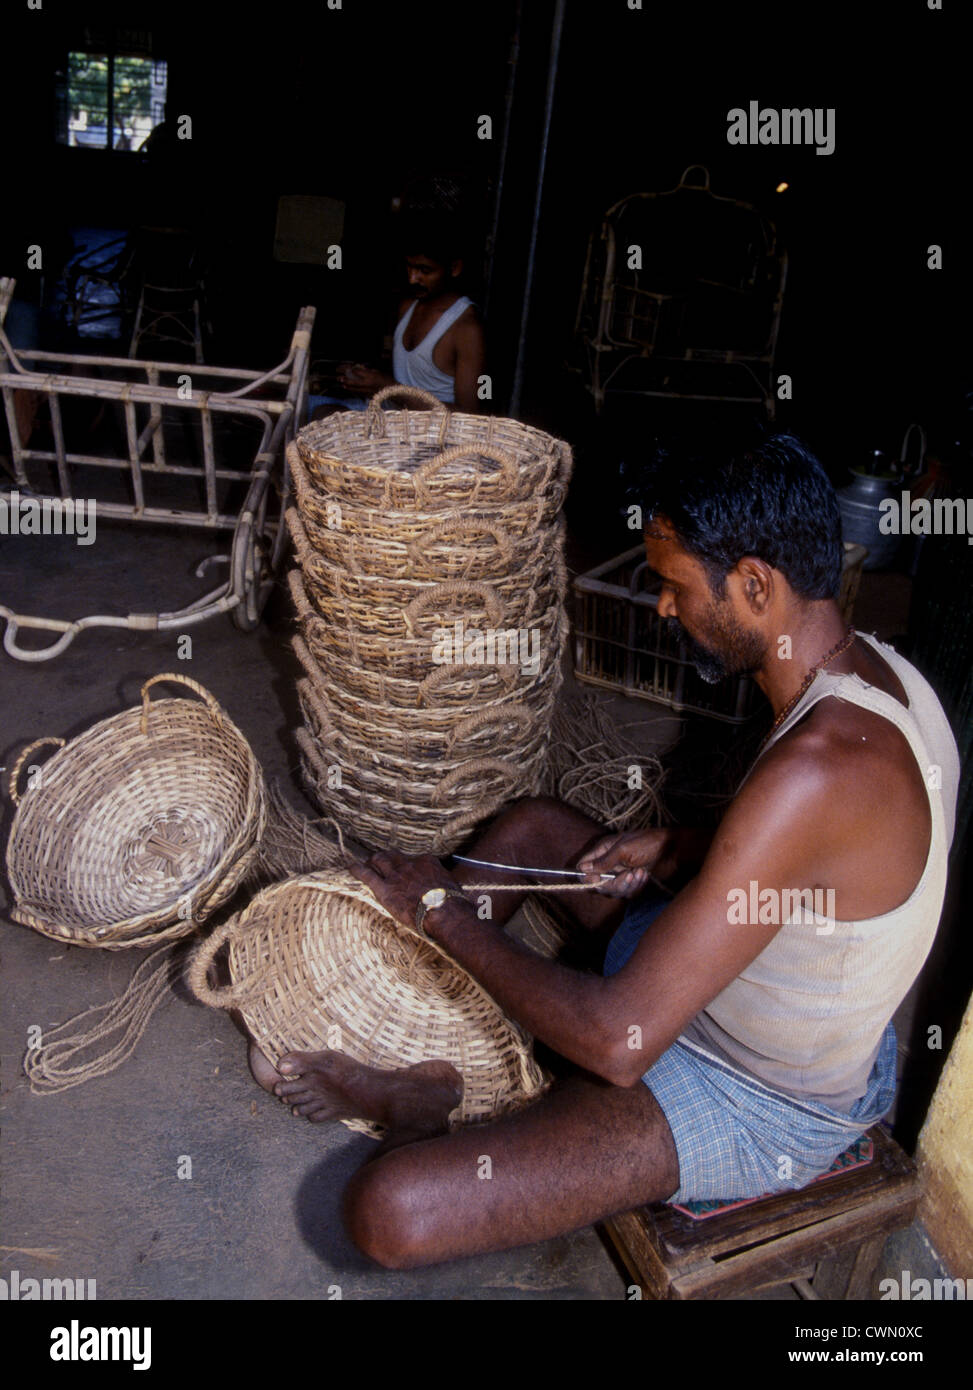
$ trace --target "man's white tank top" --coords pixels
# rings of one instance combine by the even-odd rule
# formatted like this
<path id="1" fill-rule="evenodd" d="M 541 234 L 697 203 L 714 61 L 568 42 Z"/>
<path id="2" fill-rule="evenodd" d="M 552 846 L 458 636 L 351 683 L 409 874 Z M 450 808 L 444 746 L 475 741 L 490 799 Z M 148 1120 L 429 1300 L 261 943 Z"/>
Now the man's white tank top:
<path id="1" fill-rule="evenodd" d="M 402 317 L 396 328 L 393 345 L 393 374 L 397 382 L 426 390 L 448 405 L 455 402 L 455 379 L 443 372 L 433 361 L 433 351 L 440 340 L 473 302 L 467 296 L 460 296 L 440 317 L 419 344 L 412 351 L 405 348 L 403 340 L 415 308 L 415 301 Z"/>
<path id="2" fill-rule="evenodd" d="M 859 633 L 897 675 L 906 693 L 909 707 L 853 674 L 835 675 L 822 669 L 763 751 L 785 735 L 819 700 L 831 696 L 870 709 L 895 723 L 909 743 L 926 784 L 933 826 L 925 868 L 911 896 L 895 910 L 872 919 L 844 922 L 821 915 L 805 922 L 801 911 L 791 912 L 769 945 L 689 1024 L 682 1037 L 774 1087 L 846 1111 L 862 1096 L 886 1026 L 924 964 L 937 930 L 945 893 L 948 853 L 953 836 L 960 770 L 956 742 L 937 696 L 915 667 L 886 645 Z"/>

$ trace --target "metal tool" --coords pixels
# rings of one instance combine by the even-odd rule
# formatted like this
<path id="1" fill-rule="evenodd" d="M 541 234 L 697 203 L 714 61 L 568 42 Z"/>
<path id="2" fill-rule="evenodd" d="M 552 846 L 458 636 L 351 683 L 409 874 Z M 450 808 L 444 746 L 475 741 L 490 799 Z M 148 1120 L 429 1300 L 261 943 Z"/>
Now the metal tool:
<path id="1" fill-rule="evenodd" d="M 476 859 L 454 854 L 450 856 L 456 861 L 487 868 L 510 871 L 525 874 L 543 875 L 565 877 L 580 880 L 586 879 L 590 876 L 584 872 L 555 869 L 534 868 L 518 865 L 510 865 Z M 611 873 L 602 873 L 598 875 L 603 879 L 613 879 L 618 875 Z"/>

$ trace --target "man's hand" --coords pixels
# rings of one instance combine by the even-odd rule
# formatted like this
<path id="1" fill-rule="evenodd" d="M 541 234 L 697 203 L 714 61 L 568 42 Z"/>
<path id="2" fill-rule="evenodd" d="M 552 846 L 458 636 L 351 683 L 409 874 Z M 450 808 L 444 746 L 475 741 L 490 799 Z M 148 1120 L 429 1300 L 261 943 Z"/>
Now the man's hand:
<path id="1" fill-rule="evenodd" d="M 361 395 L 371 395 L 384 387 L 395 384 L 393 377 L 360 363 L 354 364 L 342 364 L 338 369 L 337 376 L 343 388 Z"/>
<path id="2" fill-rule="evenodd" d="M 597 842 L 577 863 L 577 869 L 587 874 L 592 885 L 603 894 L 611 897 L 634 898 L 643 891 L 658 868 L 667 848 L 669 833 L 667 829 L 651 829 L 608 836 Z M 616 873 L 613 880 L 601 880 L 596 876 L 601 873 Z"/>
<path id="3" fill-rule="evenodd" d="M 413 857 L 394 850 L 376 852 L 367 861 L 351 866 L 351 871 L 370 888 L 381 905 L 400 923 L 414 928 L 417 909 L 424 893 L 433 888 L 439 887 L 460 890 L 462 886 L 443 867 L 439 860 L 430 855 Z"/>

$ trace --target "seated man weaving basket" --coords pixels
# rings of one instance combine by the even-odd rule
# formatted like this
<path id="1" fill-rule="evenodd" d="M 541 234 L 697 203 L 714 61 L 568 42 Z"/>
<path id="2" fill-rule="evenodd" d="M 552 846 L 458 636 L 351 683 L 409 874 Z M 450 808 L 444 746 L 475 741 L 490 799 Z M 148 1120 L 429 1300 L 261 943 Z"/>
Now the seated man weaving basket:
<path id="1" fill-rule="evenodd" d="M 407 218 L 402 237 L 410 294 L 400 302 L 393 346 L 392 375 L 362 363 L 342 363 L 337 372 L 340 385 L 358 398 L 340 400 L 329 396 L 312 396 L 308 402 L 316 419 L 339 407 L 364 408 L 367 398 L 386 387 L 396 384 L 420 388 L 461 412 L 478 413 L 482 407 L 481 390 L 485 369 L 485 339 L 482 321 L 474 302 L 460 290 L 465 263 L 458 247 L 458 232 L 439 219 L 421 219 L 413 215 Z"/>
<path id="2" fill-rule="evenodd" d="M 842 552 L 835 494 L 820 464 L 793 437 L 777 435 L 736 456 L 657 458 L 646 468 L 641 492 L 648 563 L 663 579 L 658 612 L 682 625 L 705 678 L 751 673 L 774 709 L 773 727 L 715 833 L 668 828 L 608 836 L 584 814 L 552 800 L 518 803 L 491 825 L 469 854 L 492 863 L 584 871 L 591 890 L 557 893 L 581 929 L 609 938 L 603 975 L 586 974 L 529 952 L 502 931 L 524 894 L 497 891 L 491 921 L 480 920 L 463 883 L 510 883 L 525 875 L 462 865 L 449 873 L 436 858 L 377 852 L 358 873 L 388 911 L 404 923 L 417 921 L 521 1025 L 578 1068 L 531 1104 L 486 1125 L 446 1130 L 461 1082 L 448 1064 L 376 1072 L 336 1052 L 286 1057 L 276 1073 L 259 1054 L 252 1059 L 259 1080 L 310 1121 L 354 1114 L 389 1126 L 385 1147 L 351 1180 L 344 1207 L 350 1232 L 360 1248 L 388 1267 L 408 1267 L 545 1239 L 655 1200 L 743 1199 L 806 1184 L 888 1110 L 894 1094 L 896 1046 L 891 1018 L 928 955 L 942 908 L 958 781 L 956 746 L 937 697 L 915 668 L 891 650 L 845 626 L 837 602 Z M 653 880 L 670 885 L 672 897 L 645 896 Z"/>

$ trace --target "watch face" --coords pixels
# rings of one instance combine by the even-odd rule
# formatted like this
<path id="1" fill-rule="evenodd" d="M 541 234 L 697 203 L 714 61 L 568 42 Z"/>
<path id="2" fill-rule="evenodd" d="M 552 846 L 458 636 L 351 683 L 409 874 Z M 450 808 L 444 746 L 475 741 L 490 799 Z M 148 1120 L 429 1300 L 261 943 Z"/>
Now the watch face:
<path id="1" fill-rule="evenodd" d="M 424 905 L 430 909 L 441 907 L 445 901 L 446 897 L 446 891 L 440 887 L 426 891 L 421 900 Z"/>

